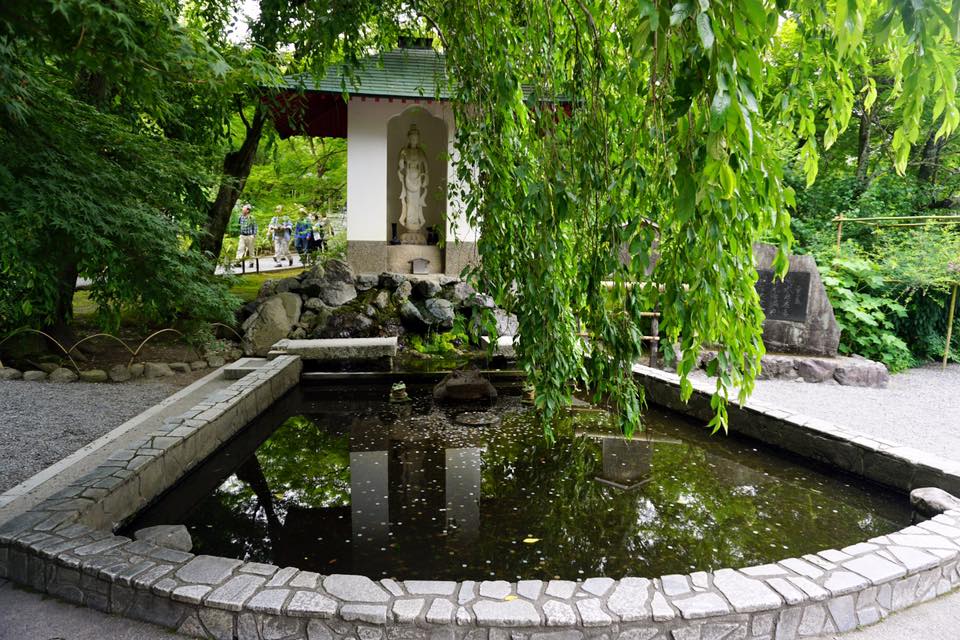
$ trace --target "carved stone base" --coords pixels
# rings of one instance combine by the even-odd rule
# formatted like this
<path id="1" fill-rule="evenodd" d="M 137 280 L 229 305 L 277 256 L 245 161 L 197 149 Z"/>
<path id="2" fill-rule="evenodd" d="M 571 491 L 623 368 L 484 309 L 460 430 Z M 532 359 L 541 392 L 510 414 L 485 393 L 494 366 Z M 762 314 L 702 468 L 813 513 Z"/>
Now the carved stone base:
<path id="1" fill-rule="evenodd" d="M 402 244 L 409 245 L 427 245 L 427 235 L 422 232 L 404 232 L 406 233 L 401 233 L 399 237 Z"/>

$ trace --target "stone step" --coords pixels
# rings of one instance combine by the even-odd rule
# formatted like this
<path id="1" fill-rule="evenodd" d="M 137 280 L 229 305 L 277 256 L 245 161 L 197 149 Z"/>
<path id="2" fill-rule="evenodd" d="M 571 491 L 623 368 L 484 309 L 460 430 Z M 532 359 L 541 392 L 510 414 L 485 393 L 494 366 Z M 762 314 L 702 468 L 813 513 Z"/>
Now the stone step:
<path id="1" fill-rule="evenodd" d="M 325 339 L 306 339 L 302 340 L 286 339 L 276 342 L 271 348 L 267 358 L 272 359 L 280 355 L 299 355 L 303 360 L 340 361 L 351 361 L 376 360 L 395 357 L 398 349 L 398 341 L 396 337 L 384 337 L 380 338 L 347 338 Z"/>
<path id="2" fill-rule="evenodd" d="M 223 377 L 227 380 L 236 380 L 241 378 L 261 367 L 269 361 L 265 358 L 247 357 L 239 359 L 223 368 Z"/>

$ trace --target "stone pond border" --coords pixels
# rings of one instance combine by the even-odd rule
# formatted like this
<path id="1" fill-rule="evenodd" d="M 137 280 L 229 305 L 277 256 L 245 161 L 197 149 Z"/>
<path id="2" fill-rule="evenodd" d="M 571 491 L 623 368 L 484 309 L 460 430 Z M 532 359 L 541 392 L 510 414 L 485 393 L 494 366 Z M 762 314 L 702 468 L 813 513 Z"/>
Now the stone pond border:
<path id="1" fill-rule="evenodd" d="M 309 571 L 182 552 L 112 534 L 110 529 L 145 505 L 299 381 L 301 369 L 299 358 L 280 355 L 166 424 L 134 448 L 118 451 L 87 476 L 0 528 L 0 576 L 78 604 L 158 624 L 195 637 L 252 640 L 334 639 L 375 640 L 785 640 L 847 630 L 878 621 L 889 613 L 948 592 L 959 585 L 960 511 L 949 511 L 923 523 L 861 543 L 759 566 L 649 578 L 494 581 L 376 581 L 357 575 L 319 575 Z M 932 470 L 937 461 L 880 441 L 862 442 L 862 436 L 770 408 L 746 406 L 757 426 L 826 457 L 820 445 L 849 452 L 833 456 L 864 467 L 880 454 L 889 474 L 905 463 L 911 465 L 901 484 L 940 479 L 933 484 L 949 490 L 960 480 L 951 467 Z M 669 373 L 636 370 L 654 401 L 677 394 Z M 686 412 L 697 412 L 705 391 L 699 388 Z M 859 461 L 849 451 L 865 445 Z M 806 430 L 803 438 L 790 434 L 800 426 Z"/>

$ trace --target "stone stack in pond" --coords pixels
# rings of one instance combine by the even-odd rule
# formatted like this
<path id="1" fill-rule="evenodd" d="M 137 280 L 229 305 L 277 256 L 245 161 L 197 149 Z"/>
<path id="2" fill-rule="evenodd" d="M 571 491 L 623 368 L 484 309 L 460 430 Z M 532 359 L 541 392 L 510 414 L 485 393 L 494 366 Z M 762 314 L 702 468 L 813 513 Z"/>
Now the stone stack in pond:
<path id="1" fill-rule="evenodd" d="M 243 351 L 247 356 L 266 356 L 272 345 L 282 339 L 351 338 L 402 336 L 407 333 L 443 332 L 451 330 L 458 315 L 473 322 L 479 308 L 493 309 L 500 335 L 513 335 L 516 331 L 516 318 L 496 308 L 491 297 L 476 292 L 468 283 L 443 275 L 416 276 L 392 273 L 355 275 L 344 261 L 330 260 L 293 277 L 264 282 L 256 301 L 247 304 L 240 312 Z"/>

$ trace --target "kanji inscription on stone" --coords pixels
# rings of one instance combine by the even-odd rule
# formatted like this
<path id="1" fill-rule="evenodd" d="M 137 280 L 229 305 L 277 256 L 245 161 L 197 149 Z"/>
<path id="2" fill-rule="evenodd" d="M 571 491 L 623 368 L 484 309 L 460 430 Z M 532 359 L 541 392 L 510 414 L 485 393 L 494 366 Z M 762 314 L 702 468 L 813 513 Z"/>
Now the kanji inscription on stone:
<path id="1" fill-rule="evenodd" d="M 805 271 L 788 272 L 782 281 L 774 280 L 774 271 L 759 269 L 758 274 L 758 279 L 755 285 L 766 319 L 800 322 L 805 322 L 807 318 L 807 311 L 810 283 L 810 273 Z"/>

